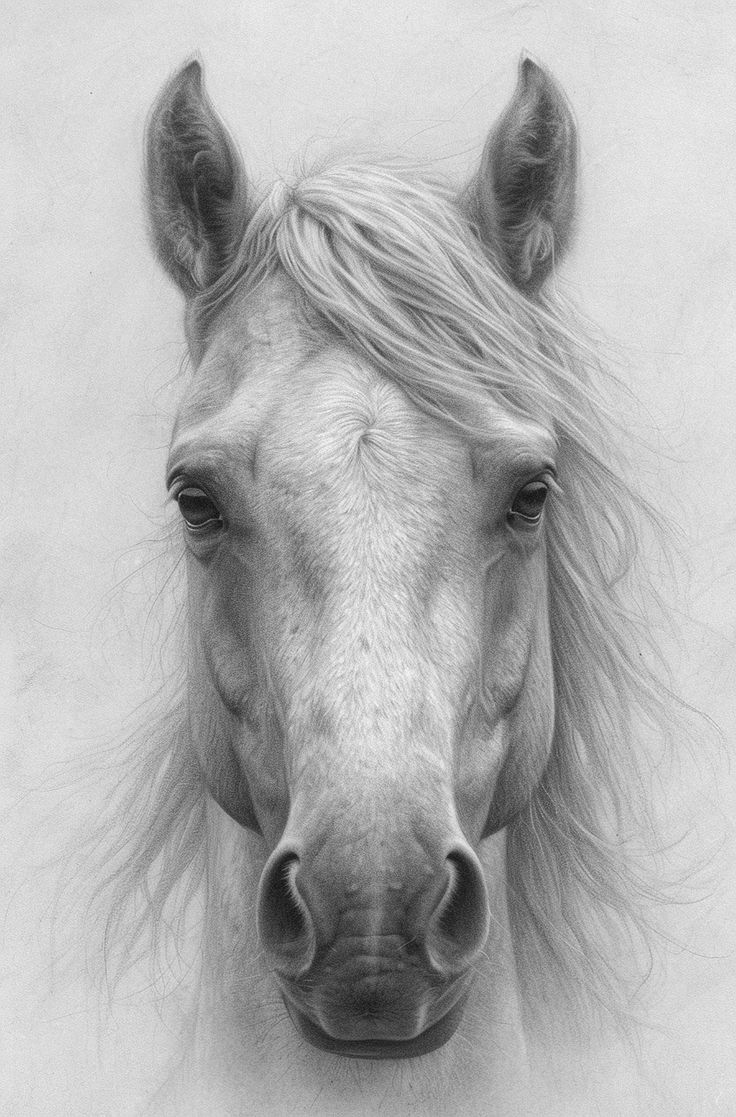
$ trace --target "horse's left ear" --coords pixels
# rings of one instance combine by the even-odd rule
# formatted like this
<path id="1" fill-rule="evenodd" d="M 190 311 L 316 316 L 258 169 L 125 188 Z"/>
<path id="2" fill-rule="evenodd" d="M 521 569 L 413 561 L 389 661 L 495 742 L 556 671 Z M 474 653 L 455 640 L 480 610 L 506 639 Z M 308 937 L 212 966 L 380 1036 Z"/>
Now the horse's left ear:
<path id="1" fill-rule="evenodd" d="M 242 239 L 246 222 L 246 178 L 240 155 L 205 93 L 200 63 L 194 59 L 176 73 L 159 95 L 148 123 L 146 138 L 147 197 L 152 240 L 158 257 L 164 268 L 189 298 L 218 279 L 233 258 Z"/>
<path id="2" fill-rule="evenodd" d="M 481 237 L 491 248 L 507 275 L 518 288 L 530 295 L 538 291 L 567 248 L 571 235 L 574 216 L 577 169 L 577 136 L 575 122 L 565 95 L 555 80 L 529 58 L 522 58 L 514 96 L 488 137 L 477 174 L 466 189 L 463 202 Z"/>

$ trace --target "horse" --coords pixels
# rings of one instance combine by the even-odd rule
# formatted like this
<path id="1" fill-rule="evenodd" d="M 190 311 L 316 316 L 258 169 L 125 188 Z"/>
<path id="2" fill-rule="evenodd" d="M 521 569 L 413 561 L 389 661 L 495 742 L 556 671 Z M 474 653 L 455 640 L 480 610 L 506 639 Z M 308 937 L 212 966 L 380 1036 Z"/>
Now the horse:
<path id="1" fill-rule="evenodd" d="M 626 1018 L 647 957 L 649 886 L 639 856 L 651 829 L 644 727 L 665 724 L 669 699 L 658 680 L 639 554 L 642 523 L 655 517 L 627 482 L 616 452 L 626 424 L 603 400 L 609 377 L 559 288 L 558 271 L 574 232 L 579 159 L 576 122 L 564 92 L 546 69 L 524 56 L 513 96 L 488 135 L 477 170 L 459 190 L 400 160 L 328 162 L 257 195 L 233 140 L 206 95 L 200 62 L 191 60 L 167 82 L 149 117 L 146 142 L 146 197 L 154 254 L 183 295 L 190 376 L 173 430 L 166 479 L 186 573 L 187 623 L 182 694 L 135 762 L 111 850 L 108 944 L 184 927 L 197 938 L 188 1083 L 175 1106 L 205 1112 L 250 1113 L 533 1113 L 529 1052 L 536 1042 L 575 1046 Z"/>

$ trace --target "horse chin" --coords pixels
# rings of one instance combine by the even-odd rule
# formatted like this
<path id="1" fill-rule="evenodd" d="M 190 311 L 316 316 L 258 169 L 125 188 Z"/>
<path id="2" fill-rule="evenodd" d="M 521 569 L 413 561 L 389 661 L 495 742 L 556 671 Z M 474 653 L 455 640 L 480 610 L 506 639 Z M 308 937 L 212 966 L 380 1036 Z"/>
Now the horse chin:
<path id="1" fill-rule="evenodd" d="M 341 1026 L 336 1020 L 331 1022 L 328 1030 L 314 1020 L 308 1012 L 299 1007 L 283 992 L 283 998 L 292 1021 L 300 1035 L 317 1049 L 346 1057 L 376 1060 L 390 1060 L 419 1057 L 430 1053 L 443 1046 L 454 1034 L 462 1018 L 469 990 L 464 987 L 447 1009 L 445 998 L 437 1005 L 417 1034 L 410 1034 L 415 1030 L 409 1022 L 403 1025 L 395 1021 L 388 1023 L 380 1019 L 346 1018 Z"/>

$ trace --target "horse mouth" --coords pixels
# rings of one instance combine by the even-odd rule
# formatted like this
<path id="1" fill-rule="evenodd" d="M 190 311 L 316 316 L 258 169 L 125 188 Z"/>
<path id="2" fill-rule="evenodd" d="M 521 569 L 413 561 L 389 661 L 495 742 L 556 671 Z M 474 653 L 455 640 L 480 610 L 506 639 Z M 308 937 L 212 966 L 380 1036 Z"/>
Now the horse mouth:
<path id="1" fill-rule="evenodd" d="M 444 1045 L 454 1034 L 462 1018 L 469 991 L 465 988 L 449 1009 L 415 1037 L 404 1039 L 375 1038 L 345 1039 L 330 1034 L 300 1009 L 285 994 L 283 998 L 293 1023 L 301 1036 L 318 1049 L 345 1057 L 377 1060 L 413 1058 L 429 1054 Z"/>

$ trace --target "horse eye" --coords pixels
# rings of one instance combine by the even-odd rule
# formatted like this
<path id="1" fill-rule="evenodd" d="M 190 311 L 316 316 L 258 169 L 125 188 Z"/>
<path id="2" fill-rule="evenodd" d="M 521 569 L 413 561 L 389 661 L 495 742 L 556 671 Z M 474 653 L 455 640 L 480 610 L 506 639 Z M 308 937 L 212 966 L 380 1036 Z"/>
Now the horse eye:
<path id="1" fill-rule="evenodd" d="M 193 531 L 199 532 L 216 530 L 223 527 L 223 519 L 216 505 L 203 491 L 197 488 L 183 488 L 176 497 L 181 514 L 188 528 Z"/>
<path id="2" fill-rule="evenodd" d="M 537 480 L 525 485 L 517 494 L 510 509 L 509 518 L 517 517 L 528 524 L 536 524 L 540 521 L 549 488 L 545 482 Z"/>

